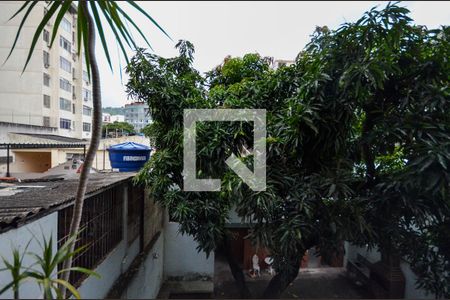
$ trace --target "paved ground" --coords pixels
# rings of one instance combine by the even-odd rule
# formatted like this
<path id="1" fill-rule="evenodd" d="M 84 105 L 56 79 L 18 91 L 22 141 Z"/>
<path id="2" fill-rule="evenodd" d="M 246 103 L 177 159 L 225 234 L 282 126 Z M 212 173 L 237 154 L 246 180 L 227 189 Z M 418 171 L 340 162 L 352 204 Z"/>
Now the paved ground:
<path id="1" fill-rule="evenodd" d="M 308 299 L 321 298 L 350 299 L 373 298 L 366 292 L 350 282 L 345 275 L 345 270 L 340 268 L 323 268 L 319 269 L 306 269 L 301 271 L 297 279 L 286 289 L 281 298 L 310 298 Z M 215 294 L 217 298 L 239 298 L 238 292 L 233 281 L 225 281 L 220 284 L 216 284 Z M 248 278 L 247 283 L 253 297 L 261 297 L 262 294 L 269 281 L 269 278 L 255 279 Z"/>
<path id="2" fill-rule="evenodd" d="M 209 299 L 214 298 L 213 289 L 213 284 L 212 280 L 191 280 L 185 281 L 167 280 L 162 286 L 157 297 L 159 299 Z"/>
<path id="3" fill-rule="evenodd" d="M 318 267 L 302 269 L 297 278 L 284 292 L 281 298 L 333 298 L 337 299 L 374 298 L 368 292 L 352 283 L 346 276 L 346 270 L 343 268 Z M 224 261 L 216 258 L 215 267 L 215 298 L 239 298 L 239 294 L 236 288 L 228 266 Z M 264 272 L 260 278 L 254 279 L 247 277 L 247 284 L 254 298 L 260 298 L 271 277 L 268 273 Z"/>
<path id="4" fill-rule="evenodd" d="M 303 298 L 316 299 L 320 298 L 337 299 L 365 299 L 374 298 L 367 291 L 356 285 L 348 279 L 344 268 L 337 268 L 325 267 L 321 265 L 319 260 L 311 257 L 308 263 L 310 268 L 300 270 L 299 276 L 284 292 L 281 297 L 293 299 L 298 298 Z M 222 299 L 236 299 L 240 297 L 227 263 L 219 257 L 216 256 L 215 263 L 215 272 L 214 279 L 206 278 L 194 278 L 186 280 L 180 279 L 173 279 L 164 283 L 158 296 L 159 299 L 209 299 L 213 298 Z M 247 284 L 254 298 L 260 298 L 272 276 L 263 270 L 260 278 L 254 278 L 246 277 Z"/>

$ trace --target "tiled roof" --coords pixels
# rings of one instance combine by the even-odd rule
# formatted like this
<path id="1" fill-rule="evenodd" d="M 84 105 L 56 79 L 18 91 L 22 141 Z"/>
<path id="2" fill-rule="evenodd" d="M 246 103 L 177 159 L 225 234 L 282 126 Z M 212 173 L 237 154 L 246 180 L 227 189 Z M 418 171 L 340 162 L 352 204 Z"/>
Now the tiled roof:
<path id="1" fill-rule="evenodd" d="M 32 217 L 54 211 L 71 204 L 74 200 L 76 193 L 78 182 L 78 176 L 77 178 L 61 181 L 45 182 L 21 183 L 5 185 L 1 186 L 0 193 L 0 231 L 4 231 L 7 228 L 14 227 Z M 92 173 L 90 176 L 86 193 L 86 197 L 95 192 L 128 180 L 133 177 L 136 173 Z M 5 189 L 17 189 L 23 190 L 14 194 L 8 194 Z"/>

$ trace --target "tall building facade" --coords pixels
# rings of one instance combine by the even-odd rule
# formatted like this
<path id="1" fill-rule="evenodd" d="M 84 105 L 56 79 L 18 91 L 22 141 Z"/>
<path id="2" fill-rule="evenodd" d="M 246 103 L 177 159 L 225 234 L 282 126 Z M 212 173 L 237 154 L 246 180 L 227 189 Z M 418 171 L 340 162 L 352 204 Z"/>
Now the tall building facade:
<path id="1" fill-rule="evenodd" d="M 149 109 L 147 103 L 137 102 L 133 102 L 125 105 L 124 109 L 125 113 L 125 121 L 133 125 L 136 131 L 136 132 L 140 132 L 144 127 L 151 123 L 151 118 L 149 114 Z"/>
<path id="2" fill-rule="evenodd" d="M 33 9 L 22 29 L 21 35 L 11 56 L 6 63 L 0 66 L 0 122 L 38 126 L 49 128 L 58 135 L 76 138 L 90 139 L 92 129 L 92 90 L 88 75 L 83 53 L 77 54 L 76 28 L 77 24 L 76 13 L 76 7 L 72 6 L 63 18 L 59 26 L 56 37 L 50 49 L 50 45 L 54 23 L 54 17 L 47 23 L 36 45 L 26 70 L 22 73 L 34 33 L 48 8 L 50 1 L 41 1 Z M 9 20 L 12 15 L 23 5 L 23 1 L 1 1 L 0 6 L 0 64 L 5 61 L 10 51 L 20 23 L 24 13 L 22 12 L 13 19 Z"/>

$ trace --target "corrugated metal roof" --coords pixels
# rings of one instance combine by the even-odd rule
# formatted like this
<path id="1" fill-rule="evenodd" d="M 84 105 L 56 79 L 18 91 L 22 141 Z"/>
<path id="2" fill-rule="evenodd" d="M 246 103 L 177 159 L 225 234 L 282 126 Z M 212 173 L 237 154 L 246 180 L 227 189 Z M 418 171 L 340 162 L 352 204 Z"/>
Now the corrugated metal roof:
<path id="1" fill-rule="evenodd" d="M 0 196 L 0 230 L 25 221 L 29 218 L 35 217 L 40 213 L 44 213 L 50 210 L 56 210 L 61 207 L 71 204 L 74 200 L 78 184 L 78 178 L 63 181 L 45 182 L 33 183 L 32 185 L 19 183 L 13 185 L 9 184 L 6 188 L 10 188 L 22 190 L 12 195 Z M 136 173 L 97 173 L 95 174 L 90 174 L 90 177 L 86 193 L 86 198 L 91 194 L 111 186 L 131 179 Z"/>

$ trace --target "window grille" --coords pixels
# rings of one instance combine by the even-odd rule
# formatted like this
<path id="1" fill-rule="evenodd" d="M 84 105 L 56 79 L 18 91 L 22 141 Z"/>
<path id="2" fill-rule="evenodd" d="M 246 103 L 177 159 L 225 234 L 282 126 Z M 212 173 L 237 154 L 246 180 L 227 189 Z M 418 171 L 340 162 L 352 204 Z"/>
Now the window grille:
<path id="1" fill-rule="evenodd" d="M 73 266 L 87 268 L 93 270 L 97 267 L 120 242 L 123 236 L 123 185 L 119 185 L 87 198 L 84 202 L 81 223 L 82 230 L 76 243 L 76 248 L 84 246 L 85 248 L 74 256 L 73 262 Z M 58 248 L 67 240 L 69 231 L 73 207 L 74 206 L 70 206 L 58 212 Z M 69 281 L 73 284 L 78 287 L 87 276 L 79 272 L 71 272 Z"/>

